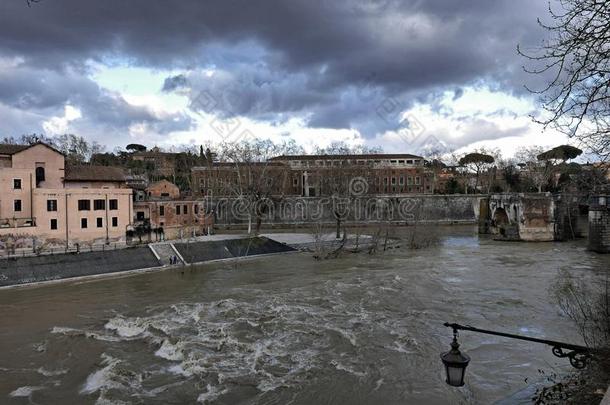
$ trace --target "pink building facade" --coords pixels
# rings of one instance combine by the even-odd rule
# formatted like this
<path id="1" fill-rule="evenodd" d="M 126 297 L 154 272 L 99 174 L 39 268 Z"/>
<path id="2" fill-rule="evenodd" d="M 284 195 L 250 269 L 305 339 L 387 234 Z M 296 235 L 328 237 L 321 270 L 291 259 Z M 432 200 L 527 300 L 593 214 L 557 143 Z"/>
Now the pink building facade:
<path id="1" fill-rule="evenodd" d="M 93 244 L 119 242 L 124 241 L 133 216 L 132 190 L 126 187 L 124 177 L 118 169 L 92 166 L 66 167 L 64 155 L 46 144 L 38 143 L 31 145 L 0 145 L 0 251 L 38 246 L 61 246 L 70 247 L 79 244 Z"/>

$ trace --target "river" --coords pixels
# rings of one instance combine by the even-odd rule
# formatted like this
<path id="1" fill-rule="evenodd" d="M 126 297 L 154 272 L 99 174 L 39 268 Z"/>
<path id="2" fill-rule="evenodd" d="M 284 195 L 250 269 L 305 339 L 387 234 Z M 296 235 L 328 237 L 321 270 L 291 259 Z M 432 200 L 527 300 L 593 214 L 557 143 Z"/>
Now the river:
<path id="1" fill-rule="evenodd" d="M 70 282 L 34 288 L 0 291 L 0 402 L 45 404 L 98 403 L 170 404 L 193 403 L 236 404 L 395 404 L 492 403 L 542 378 L 538 370 L 561 372 L 570 369 L 566 360 L 555 358 L 546 346 L 467 332 L 460 333 L 461 346 L 472 358 L 463 389 L 447 387 L 438 353 L 447 350 L 452 332 L 441 324 L 446 321 L 576 343 L 581 342 L 571 321 L 564 317 L 550 298 L 549 288 L 562 268 L 591 281 L 602 277 L 610 267 L 610 257 L 587 252 L 583 241 L 560 243 L 505 243 L 477 237 L 474 227 L 437 227 L 425 231 L 437 235 L 437 244 L 418 250 L 398 249 L 375 255 L 351 254 L 339 259 L 316 261 L 307 252 L 232 262 L 216 263 L 185 269 L 85 282 Z"/>

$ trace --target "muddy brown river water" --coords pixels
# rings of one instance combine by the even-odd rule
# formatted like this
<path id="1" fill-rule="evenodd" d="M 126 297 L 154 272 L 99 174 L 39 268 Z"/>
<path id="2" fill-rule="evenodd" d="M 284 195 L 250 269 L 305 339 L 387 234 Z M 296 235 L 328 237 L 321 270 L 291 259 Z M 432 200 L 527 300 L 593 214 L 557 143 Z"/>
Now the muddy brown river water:
<path id="1" fill-rule="evenodd" d="M 445 385 L 438 353 L 447 350 L 452 332 L 441 325 L 447 321 L 581 344 L 574 327 L 550 299 L 549 286 L 562 268 L 591 282 L 601 279 L 610 268 L 610 257 L 587 252 L 584 241 L 564 243 L 505 243 L 479 238 L 472 227 L 438 227 L 426 231 L 438 235 L 438 245 L 418 250 L 400 249 L 377 255 L 355 254 L 334 260 L 317 261 L 302 253 L 199 266 L 187 269 L 86 282 L 71 282 L 36 288 L 0 291 L 0 403 L 67 404 L 171 404 L 194 403 L 233 404 L 395 404 L 492 403 L 528 386 L 526 382 L 540 379 L 539 369 L 562 372 L 570 369 L 565 360 L 554 358 L 549 349 L 536 344 L 465 332 L 460 335 L 462 347 L 472 358 L 464 388 L 451 388 Z"/>

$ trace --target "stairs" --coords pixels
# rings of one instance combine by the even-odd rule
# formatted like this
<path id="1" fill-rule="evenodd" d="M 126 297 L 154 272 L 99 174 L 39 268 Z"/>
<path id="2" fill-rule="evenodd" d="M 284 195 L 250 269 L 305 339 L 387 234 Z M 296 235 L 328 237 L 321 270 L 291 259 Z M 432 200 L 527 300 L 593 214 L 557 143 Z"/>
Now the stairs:
<path id="1" fill-rule="evenodd" d="M 183 265 L 184 261 L 179 253 L 175 249 L 171 243 L 161 243 L 157 244 L 149 244 L 149 248 L 153 251 L 158 260 L 160 265 L 166 266 L 170 266 L 170 257 L 177 256 L 177 265 Z"/>

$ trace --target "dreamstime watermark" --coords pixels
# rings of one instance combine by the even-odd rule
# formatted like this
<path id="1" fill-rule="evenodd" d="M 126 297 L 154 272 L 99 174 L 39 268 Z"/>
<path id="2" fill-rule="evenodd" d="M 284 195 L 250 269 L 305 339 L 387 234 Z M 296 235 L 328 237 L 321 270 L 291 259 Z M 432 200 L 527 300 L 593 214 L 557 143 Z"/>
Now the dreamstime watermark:
<path id="1" fill-rule="evenodd" d="M 243 223 L 260 219 L 266 222 L 301 223 L 316 223 L 340 220 L 344 221 L 365 222 L 411 222 L 417 220 L 417 214 L 423 203 L 422 197 L 412 196 L 389 196 L 369 194 L 369 185 L 365 177 L 354 177 L 349 182 L 349 187 L 345 195 L 338 195 L 319 197 L 301 197 L 293 196 L 256 199 L 248 195 L 236 196 L 213 197 L 209 195 L 205 198 L 206 213 L 214 215 L 215 223 L 228 224 Z"/>
<path id="2" fill-rule="evenodd" d="M 203 90 L 197 94 L 198 95 L 191 100 L 190 109 L 198 113 L 202 111 L 213 117 L 208 123 L 211 129 L 221 138 L 224 143 L 231 143 L 246 142 L 254 140 L 255 136 L 249 129 L 244 127 L 241 121 L 233 110 L 226 94 L 216 96 L 207 90 Z"/>
<path id="3" fill-rule="evenodd" d="M 450 153 L 454 151 L 445 143 L 432 134 L 426 134 L 427 130 L 423 122 L 414 114 L 407 112 L 405 115 L 406 107 L 404 104 L 394 97 L 384 97 L 381 102 L 375 104 L 374 110 L 378 118 L 382 120 L 390 129 L 395 132 L 411 151 L 426 155 L 442 155 Z M 369 103 L 373 103 L 384 93 L 379 87 L 375 85 L 376 73 L 369 73 L 362 82 L 357 91 L 357 95 L 362 102 Z"/>

